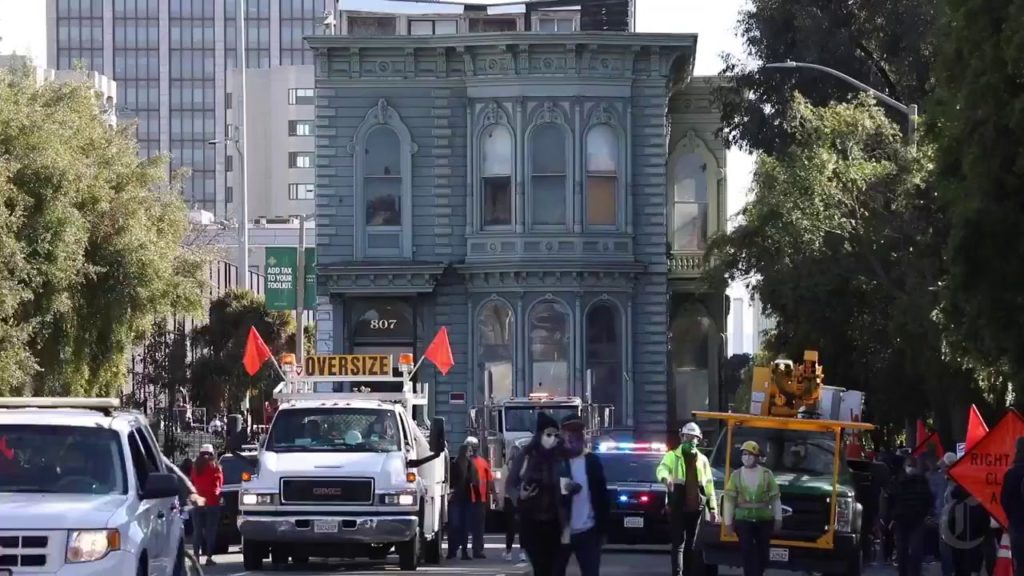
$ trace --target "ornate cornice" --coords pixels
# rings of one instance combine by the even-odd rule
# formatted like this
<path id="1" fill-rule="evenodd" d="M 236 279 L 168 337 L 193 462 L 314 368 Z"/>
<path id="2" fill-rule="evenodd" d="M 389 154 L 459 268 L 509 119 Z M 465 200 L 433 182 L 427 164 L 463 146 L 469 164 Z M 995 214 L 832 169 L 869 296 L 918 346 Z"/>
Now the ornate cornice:
<path id="1" fill-rule="evenodd" d="M 639 270 L 576 270 L 562 269 L 540 270 L 510 270 L 506 267 L 489 269 L 476 266 L 461 266 L 456 268 L 465 279 L 468 290 L 475 293 L 513 290 L 527 292 L 574 291 L 631 292 L 634 287 L 637 273 L 643 270 L 641 265 Z"/>
<path id="2" fill-rule="evenodd" d="M 342 264 L 318 266 L 318 282 L 326 286 L 331 293 L 359 294 L 411 294 L 432 292 L 437 282 L 448 266 L 443 263 L 424 263 L 406 262 L 384 263 L 353 262 Z"/>

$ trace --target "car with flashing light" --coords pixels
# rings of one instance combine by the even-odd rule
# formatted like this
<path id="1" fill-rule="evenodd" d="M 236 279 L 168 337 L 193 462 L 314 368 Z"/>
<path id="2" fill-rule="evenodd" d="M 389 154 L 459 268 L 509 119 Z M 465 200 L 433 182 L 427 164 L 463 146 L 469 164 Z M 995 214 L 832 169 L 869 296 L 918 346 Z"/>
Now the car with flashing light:
<path id="1" fill-rule="evenodd" d="M 870 429 L 872 425 L 863 423 L 776 417 L 734 413 L 698 413 L 703 417 L 724 420 L 727 427 L 721 432 L 710 460 L 721 507 L 722 492 L 729 475 L 739 466 L 741 447 L 744 442 L 753 441 L 760 447 L 762 464 L 773 472 L 781 493 L 782 529 L 772 535 L 769 568 L 789 571 L 822 573 L 827 576 L 858 576 L 862 569 L 862 524 L 863 506 L 858 500 L 860 480 L 843 454 L 844 429 Z M 720 524 L 712 524 L 706 516 L 695 543 L 706 566 L 742 566 L 742 555 L 735 535 L 726 535 Z"/>
<path id="2" fill-rule="evenodd" d="M 659 443 L 642 443 L 605 441 L 598 443 L 597 450 L 605 473 L 611 505 L 611 512 L 608 531 L 608 544 L 637 545 L 664 544 L 670 542 L 669 519 L 666 512 L 667 502 L 667 489 L 656 479 L 656 469 L 667 450 L 667 445 Z"/>
<path id="3" fill-rule="evenodd" d="M 142 414 L 120 411 L 117 399 L 37 398 L 0 398 L 0 575 L 49 574 L 72 576 L 108 575 L 178 576 L 185 574 L 185 543 L 180 513 L 178 477 L 167 466 L 150 427 Z"/>

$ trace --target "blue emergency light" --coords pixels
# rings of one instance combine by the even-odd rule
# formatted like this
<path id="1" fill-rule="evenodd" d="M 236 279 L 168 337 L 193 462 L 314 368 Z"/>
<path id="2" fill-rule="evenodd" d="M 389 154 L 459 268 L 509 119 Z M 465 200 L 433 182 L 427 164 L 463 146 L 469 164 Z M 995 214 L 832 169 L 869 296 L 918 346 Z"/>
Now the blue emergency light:
<path id="1" fill-rule="evenodd" d="M 667 444 L 655 442 L 645 443 L 621 442 L 603 442 L 599 444 L 598 452 L 626 452 L 649 453 L 663 453 L 667 451 Z"/>

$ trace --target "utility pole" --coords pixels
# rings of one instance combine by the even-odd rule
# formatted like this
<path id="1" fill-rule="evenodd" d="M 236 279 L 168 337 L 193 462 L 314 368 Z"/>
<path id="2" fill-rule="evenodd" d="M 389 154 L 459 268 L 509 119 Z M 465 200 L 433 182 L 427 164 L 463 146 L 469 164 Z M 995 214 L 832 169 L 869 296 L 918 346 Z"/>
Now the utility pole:
<path id="1" fill-rule="evenodd" d="M 240 193 L 238 225 L 239 241 L 239 255 L 238 264 L 242 289 L 251 290 L 249 268 L 249 234 L 247 186 L 247 167 L 246 163 L 247 151 L 246 83 L 247 62 L 246 51 L 245 0 L 238 0 L 236 19 L 238 26 L 236 34 L 236 47 L 237 61 L 240 71 L 240 91 L 238 99 L 239 117 L 239 122 L 236 145 L 239 149 Z"/>
<path id="2" fill-rule="evenodd" d="M 305 254 L 306 244 L 305 237 L 306 223 L 313 215 L 304 215 L 299 217 L 299 232 L 297 262 L 296 308 L 296 366 L 303 366 L 304 358 L 305 309 L 305 282 L 306 278 L 305 267 Z"/>

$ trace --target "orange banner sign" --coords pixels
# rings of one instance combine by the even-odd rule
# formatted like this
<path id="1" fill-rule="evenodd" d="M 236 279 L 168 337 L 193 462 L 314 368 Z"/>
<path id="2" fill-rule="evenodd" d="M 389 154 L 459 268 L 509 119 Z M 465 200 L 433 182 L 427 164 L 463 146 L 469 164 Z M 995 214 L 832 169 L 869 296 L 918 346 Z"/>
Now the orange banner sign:
<path id="1" fill-rule="evenodd" d="M 950 469 L 949 473 L 951 477 L 974 497 L 1004 528 L 1008 525 L 1007 517 L 1000 500 L 1003 478 L 1007 471 L 1012 465 L 1015 454 L 1016 439 L 1024 435 L 1024 417 L 1012 409 L 983 437 L 976 442 Z"/>

